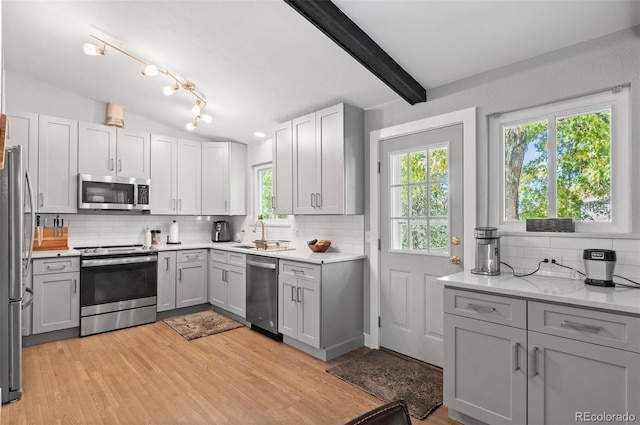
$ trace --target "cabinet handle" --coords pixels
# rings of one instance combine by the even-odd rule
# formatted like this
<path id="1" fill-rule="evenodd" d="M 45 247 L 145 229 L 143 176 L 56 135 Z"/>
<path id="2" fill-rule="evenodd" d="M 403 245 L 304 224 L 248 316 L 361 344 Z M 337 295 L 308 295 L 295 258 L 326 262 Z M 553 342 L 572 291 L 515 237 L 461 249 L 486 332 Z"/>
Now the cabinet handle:
<path id="1" fill-rule="evenodd" d="M 224 278 L 225 282 L 229 283 L 227 282 L 229 282 L 228 278 L 229 274 L 228 276 L 229 271 L 225 270 L 224 272 L 224 276 L 225 276 Z"/>
<path id="2" fill-rule="evenodd" d="M 291 300 L 292 302 L 296 302 L 296 301 L 294 293 L 296 288 L 293 285 L 291 288 Z"/>
<path id="3" fill-rule="evenodd" d="M 321 199 L 321 195 L 320 193 L 316 193 L 316 205 L 317 207 L 321 207 L 322 205 Z"/>
<path id="4" fill-rule="evenodd" d="M 77 293 L 77 279 L 73 279 L 74 286 L 74 290 L 73 292 L 74 294 Z"/>
<path id="5" fill-rule="evenodd" d="M 118 159 L 118 171 L 122 171 L 122 160 L 120 159 Z"/>
<path id="6" fill-rule="evenodd" d="M 604 329 L 602 327 L 585 324 L 571 321 L 563 320 L 562 324 L 561 322 L 561 327 L 566 327 L 574 329 L 579 331 L 583 331 L 593 333 L 598 333 Z"/>
<path id="7" fill-rule="evenodd" d="M 291 270 L 294 274 L 298 274 L 299 273 L 304 275 L 304 270 L 298 269 L 291 269 Z"/>
<path id="8" fill-rule="evenodd" d="M 303 288 L 299 287 L 297 289 L 297 302 L 300 303 L 302 302 L 301 297 L 301 289 Z"/>
<path id="9" fill-rule="evenodd" d="M 519 343 L 515 343 L 514 348 L 514 365 L 515 363 L 514 371 L 516 371 L 520 370 L 520 348 L 521 344 Z"/>
<path id="10" fill-rule="evenodd" d="M 174 198 L 172 198 L 171 203 L 171 210 L 175 210 L 176 208 L 176 199 Z"/>
<path id="11" fill-rule="evenodd" d="M 496 311 L 496 309 L 492 307 L 483 306 L 470 303 L 469 304 L 468 302 L 467 307 L 477 312 L 482 313 L 492 313 Z"/>
<path id="12" fill-rule="evenodd" d="M 115 159 L 111 158 L 109 160 L 109 170 L 112 171 L 114 170 L 114 160 Z"/>
<path id="13" fill-rule="evenodd" d="M 311 193 L 311 207 L 315 208 L 316 207 L 315 202 L 315 194 L 313 193 Z"/>
<path id="14" fill-rule="evenodd" d="M 225 281 L 225 270 L 221 270 L 221 278 L 224 283 Z"/>
<path id="15" fill-rule="evenodd" d="M 41 193 L 39 193 L 39 206 L 42 207 L 44 206 L 44 195 L 41 191 Z"/>
<path id="16" fill-rule="evenodd" d="M 197 254 L 193 255 L 187 255 L 187 259 L 191 260 L 194 259 L 198 259 L 199 255 Z"/>
<path id="17" fill-rule="evenodd" d="M 66 265 L 62 264 L 64 265 L 59 265 L 55 266 L 47 265 L 46 268 L 48 270 L 64 270 L 66 267 Z"/>
<path id="18" fill-rule="evenodd" d="M 168 271 L 169 269 L 169 257 L 166 257 L 165 259 L 166 263 L 165 270 Z"/>
<path id="19" fill-rule="evenodd" d="M 272 209 L 276 208 L 276 198 L 277 197 L 273 196 L 271 198 L 271 205 Z"/>
<path id="20" fill-rule="evenodd" d="M 182 269 L 180 269 L 182 268 L 178 269 L 179 277 L 180 282 L 182 279 Z"/>
<path id="21" fill-rule="evenodd" d="M 532 351 L 532 376 L 536 377 L 539 373 L 538 368 L 538 347 L 534 347 Z"/>
<path id="22" fill-rule="evenodd" d="M 224 202 L 224 211 L 227 212 L 228 208 L 228 202 L 226 199 Z"/>

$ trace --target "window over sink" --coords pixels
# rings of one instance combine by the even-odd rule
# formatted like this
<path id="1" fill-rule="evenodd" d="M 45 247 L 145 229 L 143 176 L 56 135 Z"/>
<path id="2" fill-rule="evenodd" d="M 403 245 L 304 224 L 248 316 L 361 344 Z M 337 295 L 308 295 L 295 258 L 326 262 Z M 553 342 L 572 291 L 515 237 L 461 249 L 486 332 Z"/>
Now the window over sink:
<path id="1" fill-rule="evenodd" d="M 259 219 L 260 215 L 267 226 L 289 226 L 289 215 L 274 215 L 272 202 L 273 196 L 273 181 L 272 162 L 253 166 L 254 182 L 254 207 L 255 217 Z"/>

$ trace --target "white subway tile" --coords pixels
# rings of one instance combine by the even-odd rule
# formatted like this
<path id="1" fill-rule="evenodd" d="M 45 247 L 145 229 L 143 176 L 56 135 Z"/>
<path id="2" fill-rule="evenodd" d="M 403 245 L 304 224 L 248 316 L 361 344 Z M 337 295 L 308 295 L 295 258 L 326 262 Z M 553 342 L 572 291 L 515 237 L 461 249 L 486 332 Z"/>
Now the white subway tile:
<path id="1" fill-rule="evenodd" d="M 612 249 L 613 243 L 611 239 L 587 238 L 551 238 L 551 248 L 570 249 L 577 249 L 582 250 L 587 248 L 602 249 Z"/>

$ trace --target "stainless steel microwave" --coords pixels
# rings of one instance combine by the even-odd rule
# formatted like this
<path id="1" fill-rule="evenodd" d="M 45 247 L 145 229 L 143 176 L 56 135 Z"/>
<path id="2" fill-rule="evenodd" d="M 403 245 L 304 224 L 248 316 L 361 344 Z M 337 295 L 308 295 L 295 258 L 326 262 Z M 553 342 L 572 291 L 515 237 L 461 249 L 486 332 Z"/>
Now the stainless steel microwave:
<path id="1" fill-rule="evenodd" d="M 86 174 L 78 174 L 78 209 L 85 210 L 120 210 L 143 211 L 150 210 L 150 179 L 133 178 L 114 176 L 101 176 Z"/>

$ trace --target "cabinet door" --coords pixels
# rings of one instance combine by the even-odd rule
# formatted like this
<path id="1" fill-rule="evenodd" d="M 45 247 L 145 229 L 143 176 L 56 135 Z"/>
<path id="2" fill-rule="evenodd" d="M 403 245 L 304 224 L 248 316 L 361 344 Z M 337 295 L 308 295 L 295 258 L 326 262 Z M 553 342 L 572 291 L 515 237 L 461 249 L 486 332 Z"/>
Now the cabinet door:
<path id="1" fill-rule="evenodd" d="M 292 120 L 293 151 L 294 156 L 293 163 L 293 210 L 294 214 L 316 214 L 316 193 L 320 191 L 317 186 L 318 171 L 317 167 L 316 130 L 315 112 L 308 115 Z"/>
<path id="2" fill-rule="evenodd" d="M 568 424 L 590 422 L 577 415 L 590 412 L 597 413 L 640 415 L 640 354 L 530 331 L 528 335 L 529 339 L 530 366 L 528 423 L 533 425 L 542 424 Z"/>
<path id="3" fill-rule="evenodd" d="M 201 214 L 201 142 L 182 140 L 178 140 L 178 173 L 177 180 L 178 206 L 177 213 L 185 215 L 197 215 Z"/>
<path id="4" fill-rule="evenodd" d="M 78 126 L 78 173 L 116 176 L 116 129 L 110 126 L 80 122 Z"/>
<path id="5" fill-rule="evenodd" d="M 176 288 L 176 308 L 184 307 L 206 303 L 208 299 L 207 294 L 208 290 L 207 277 L 207 261 L 202 262 L 178 263 L 177 272 L 178 270 L 178 278 Z"/>
<path id="6" fill-rule="evenodd" d="M 24 161 L 23 166 L 27 167 L 29 171 L 35 196 L 37 195 L 38 169 L 38 115 L 31 113 L 17 113 L 8 115 L 8 120 L 6 138 L 6 145 L 21 145 L 22 149 Z M 31 208 L 30 201 L 26 193 L 24 198 L 25 206 L 25 212 L 30 212 Z"/>
<path id="7" fill-rule="evenodd" d="M 224 309 L 227 309 L 227 286 L 225 278 L 227 267 L 223 264 L 216 262 L 210 262 L 208 279 L 209 291 L 209 303 Z"/>
<path id="8" fill-rule="evenodd" d="M 138 178 L 150 178 L 151 175 L 150 170 L 150 137 L 149 133 L 131 131 L 121 128 L 117 128 L 117 159 L 116 163 L 117 169 L 117 174 L 120 176 Z"/>
<path id="9" fill-rule="evenodd" d="M 77 209 L 78 125 L 77 121 L 69 120 L 41 115 L 39 119 L 39 145 L 38 149 L 39 167 L 37 204 L 39 213 L 75 213 Z"/>
<path id="10" fill-rule="evenodd" d="M 526 352 L 527 331 L 523 329 L 490 323 L 449 314 L 445 314 L 444 354 L 444 402 L 449 408 L 471 416 L 488 424 L 527 424 L 527 369 Z"/>
<path id="11" fill-rule="evenodd" d="M 278 308 L 278 328 L 279 332 L 293 338 L 298 338 L 298 312 L 297 291 L 297 283 L 295 278 L 288 276 L 279 275 L 279 290 L 278 295 L 279 299 Z"/>
<path id="12" fill-rule="evenodd" d="M 316 112 L 316 144 L 318 151 L 316 157 L 316 166 L 319 171 L 319 184 L 316 195 L 316 202 L 318 213 L 327 214 L 342 214 L 346 211 L 344 202 L 345 194 L 345 176 L 344 163 L 345 159 L 344 140 L 344 104 L 339 104 Z"/>
<path id="13" fill-rule="evenodd" d="M 202 214 L 213 215 L 229 215 L 229 143 L 202 143 Z"/>
<path id="14" fill-rule="evenodd" d="M 244 267 L 228 266 L 227 277 L 227 310 L 242 317 L 246 317 L 246 271 Z"/>
<path id="15" fill-rule="evenodd" d="M 177 210 L 177 188 L 176 184 L 177 180 L 177 139 L 163 136 L 151 135 L 151 177 L 152 183 L 150 191 L 151 212 L 154 214 L 175 214 Z"/>
<path id="16" fill-rule="evenodd" d="M 298 286 L 296 295 L 298 306 L 298 340 L 319 349 L 321 345 L 320 336 L 320 287 L 318 282 L 309 281 L 302 279 L 298 279 Z"/>
<path id="17" fill-rule="evenodd" d="M 274 129 L 272 140 L 273 145 L 272 168 L 273 171 L 272 190 L 273 197 L 272 204 L 274 214 L 293 214 L 293 155 L 292 132 L 292 121 L 281 124 Z"/>
<path id="18" fill-rule="evenodd" d="M 34 294 L 33 311 L 33 334 L 41 333 L 70 328 L 79 326 L 79 311 L 80 307 L 79 292 L 79 273 L 61 273 L 57 274 L 38 275 L 33 277 Z"/>
<path id="19" fill-rule="evenodd" d="M 157 296 L 157 312 L 176 309 L 176 251 L 169 251 L 167 252 L 160 252 L 158 255 L 158 266 L 157 279 L 158 283 Z"/>

